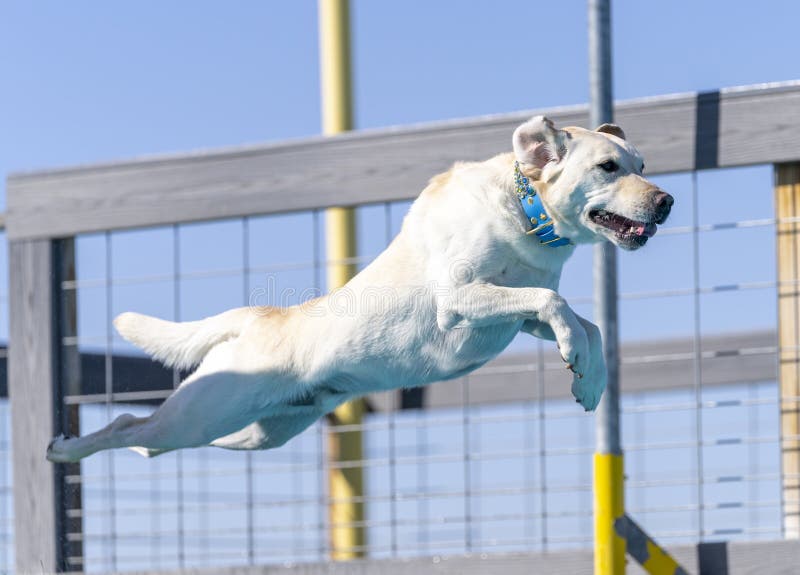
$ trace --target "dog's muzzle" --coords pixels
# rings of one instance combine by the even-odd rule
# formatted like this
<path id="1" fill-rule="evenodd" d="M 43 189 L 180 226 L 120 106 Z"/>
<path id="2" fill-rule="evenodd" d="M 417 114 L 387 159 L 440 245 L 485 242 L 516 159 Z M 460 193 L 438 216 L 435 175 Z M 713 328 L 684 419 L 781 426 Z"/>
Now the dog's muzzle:
<path id="1" fill-rule="evenodd" d="M 592 210 L 589 214 L 589 219 L 596 224 L 614 232 L 615 243 L 626 249 L 632 250 L 643 246 L 649 238 L 657 233 L 657 224 L 663 224 L 669 215 L 675 199 L 667 193 L 660 190 L 654 194 L 651 214 L 645 220 L 635 220 L 613 212 L 603 209 Z"/>

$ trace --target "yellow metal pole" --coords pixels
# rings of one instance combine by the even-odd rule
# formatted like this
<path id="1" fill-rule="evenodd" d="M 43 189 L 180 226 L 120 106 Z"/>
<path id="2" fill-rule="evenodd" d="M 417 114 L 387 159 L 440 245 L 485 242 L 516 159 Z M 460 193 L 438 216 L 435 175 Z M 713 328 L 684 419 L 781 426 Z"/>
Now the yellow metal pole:
<path id="1" fill-rule="evenodd" d="M 355 400 L 336 409 L 330 416 L 331 429 L 329 433 L 329 495 L 330 555 L 333 560 L 348 560 L 364 556 L 365 546 L 363 487 L 363 467 L 352 463 L 363 460 L 363 448 L 361 430 L 349 428 L 361 424 L 364 411 L 364 400 Z M 319 27 L 323 134 L 332 135 L 352 129 L 351 64 L 349 34 L 349 0 L 319 0 Z M 352 208 L 334 207 L 326 211 L 326 238 L 328 269 L 327 275 L 329 291 L 342 287 L 354 276 L 356 267 L 352 261 L 356 254 L 354 213 Z M 349 430 L 336 429 L 347 425 Z"/>
<path id="2" fill-rule="evenodd" d="M 624 495 L 623 458 L 622 454 L 606 453 L 594 453 L 594 489 L 595 575 L 623 575 L 625 571 L 625 555 L 626 549 L 625 540 L 616 531 L 614 527 L 615 522 L 624 516 Z"/>
<path id="3" fill-rule="evenodd" d="M 351 66 L 349 32 L 349 0 L 319 0 L 320 61 L 321 71 L 322 113 L 323 134 L 331 135 L 351 130 L 353 125 L 352 116 Z"/>

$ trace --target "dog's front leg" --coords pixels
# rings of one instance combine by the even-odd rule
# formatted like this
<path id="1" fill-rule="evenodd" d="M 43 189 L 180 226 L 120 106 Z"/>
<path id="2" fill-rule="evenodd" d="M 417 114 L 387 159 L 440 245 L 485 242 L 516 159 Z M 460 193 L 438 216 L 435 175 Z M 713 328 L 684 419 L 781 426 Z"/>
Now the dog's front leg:
<path id="1" fill-rule="evenodd" d="M 537 338 L 551 341 L 555 341 L 556 339 L 555 335 L 549 325 L 539 321 L 529 319 L 524 321 L 520 331 L 527 333 Z"/>
<path id="2" fill-rule="evenodd" d="M 606 377 L 599 331 L 596 326 L 576 315 L 563 298 L 553 290 L 542 288 L 512 288 L 485 283 L 474 283 L 442 290 L 437 299 L 437 323 L 442 330 L 485 326 L 512 321 L 526 320 L 544 325 L 535 329 L 537 335 L 556 340 L 562 357 L 574 373 L 572 391 L 578 402 L 588 410 L 593 410 L 599 401 L 606 384 Z M 533 328 L 534 324 L 529 322 L 528 327 Z"/>
<path id="3" fill-rule="evenodd" d="M 582 391 L 581 387 L 588 386 L 599 389 L 601 394 L 605 388 L 607 381 L 607 370 L 602 343 L 602 339 L 599 328 L 594 324 L 579 315 L 575 315 L 586 331 L 588 339 L 590 357 L 589 368 L 583 378 L 573 377 L 572 393 L 577 398 L 592 392 L 591 388 Z M 520 330 L 541 339 L 555 341 L 556 337 L 549 325 L 535 320 L 526 320 Z"/>
<path id="4" fill-rule="evenodd" d="M 484 283 L 474 283 L 442 290 L 437 297 L 437 324 L 443 330 L 466 328 L 475 328 L 517 321 L 533 320 L 546 326 L 538 330 L 547 339 L 549 334 L 557 341 L 563 358 L 577 374 L 583 375 L 590 357 L 588 336 L 583 325 L 564 299 L 553 290 L 544 288 L 513 288 Z"/>

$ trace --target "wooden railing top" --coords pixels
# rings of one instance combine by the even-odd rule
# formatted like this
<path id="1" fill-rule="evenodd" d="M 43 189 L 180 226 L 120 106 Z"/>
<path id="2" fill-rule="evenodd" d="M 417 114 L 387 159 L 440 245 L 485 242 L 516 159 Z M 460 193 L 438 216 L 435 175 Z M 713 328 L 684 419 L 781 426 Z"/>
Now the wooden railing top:
<path id="1" fill-rule="evenodd" d="M 482 117 L 421 125 L 354 132 L 333 137 L 315 137 L 284 142 L 160 156 L 91 165 L 14 174 L 8 178 L 7 227 L 9 239 L 66 237 L 84 233 L 328 207 L 334 205 L 354 205 L 414 198 L 432 176 L 458 160 L 480 160 L 510 149 L 512 130 L 528 116 L 544 112 L 559 125 L 587 125 L 587 106 L 575 106 Z M 615 119 L 646 158 L 648 173 L 664 173 L 800 160 L 800 82 L 732 88 L 713 92 L 671 95 L 620 102 L 615 107 Z"/>

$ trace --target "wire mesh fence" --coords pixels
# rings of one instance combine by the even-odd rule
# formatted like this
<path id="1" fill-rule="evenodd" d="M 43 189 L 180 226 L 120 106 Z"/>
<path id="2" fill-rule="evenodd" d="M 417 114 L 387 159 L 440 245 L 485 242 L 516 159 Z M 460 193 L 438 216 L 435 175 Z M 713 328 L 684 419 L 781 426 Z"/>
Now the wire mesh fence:
<path id="1" fill-rule="evenodd" d="M 491 551 L 548 550 L 588 545 L 591 541 L 590 421 L 576 418 L 565 400 L 561 405 L 484 406 L 438 414 L 435 424 L 424 411 L 399 413 L 390 427 L 387 416 L 369 418 L 365 428 L 368 446 L 365 455 L 368 549 L 370 557 Z M 81 479 L 84 495 L 83 532 L 71 535 L 83 538 L 87 569 L 99 570 L 223 564 L 246 562 L 291 562 L 325 560 L 328 550 L 324 509 L 327 499 L 319 477 L 321 467 L 320 425 L 272 456 L 257 454 L 252 466 L 241 455 L 203 450 L 152 461 L 145 470 L 134 454 L 114 454 L 114 468 L 97 458 L 86 462 Z M 774 387 L 765 383 L 716 390 L 723 400 L 707 400 L 702 408 L 705 419 L 726 420 L 701 444 L 708 471 L 699 477 L 693 466 L 696 448 L 690 429 L 678 434 L 672 430 L 681 413 L 689 420 L 695 407 L 688 397 L 681 407 L 670 394 L 652 409 L 637 396 L 626 398 L 628 481 L 628 508 L 660 538 L 672 543 L 712 538 L 774 539 L 780 536 L 780 497 L 778 461 Z M 741 417 L 747 422 L 747 433 L 730 424 Z M 750 398 L 739 402 L 727 399 L 744 393 Z M 103 419 L 86 417 L 87 426 Z M 668 427 L 669 441 L 661 439 Z M 114 415 L 131 409 L 117 408 Z"/>
<path id="2" fill-rule="evenodd" d="M 703 372 L 714 358 L 741 357 L 743 365 L 760 358 L 777 367 L 775 235 L 770 169 L 763 167 L 655 177 L 677 200 L 672 220 L 644 250 L 620 258 L 622 342 L 681 342 L 643 354 L 623 355 L 623 365 L 639 365 L 646 380 L 648 365 L 677 375 L 669 385 L 625 393 L 622 404 L 628 511 L 666 544 L 713 539 L 774 539 L 781 536 L 781 480 L 776 369 L 754 376 L 745 370 L 723 385 Z M 423 408 L 401 409 L 403 398 L 394 393 L 375 398 L 363 425 L 365 486 L 365 553 L 372 558 L 474 552 L 551 550 L 589 546 L 592 537 L 591 462 L 595 423 L 564 394 L 553 393 L 551 379 L 564 368 L 549 359 L 549 344 L 520 336 L 504 355 L 514 361 L 487 366 L 481 375 L 460 379 L 445 402 L 428 402 Z M 131 451 L 103 452 L 85 460 L 66 480 L 81 489 L 80 505 L 66 510 L 76 527 L 67 537 L 81 544 L 69 565 L 91 572 L 199 566 L 320 561 L 330 556 L 327 473 L 336 465 L 327 458 L 327 434 L 350 431 L 345 427 L 332 428 L 323 420 L 278 450 L 244 453 L 208 448 L 170 453 L 146 461 Z M 62 341 L 81 352 L 81 385 L 66 395 L 65 404 L 77 407 L 82 433 L 97 429 L 122 413 L 149 414 L 181 377 L 148 362 L 112 331 L 111 319 L 128 309 L 176 320 L 194 319 L 240 305 L 294 305 L 326 291 L 322 212 L 310 212 L 81 236 L 76 239 L 76 277 L 63 282 L 62 292 L 76 301 L 77 330 Z M 395 202 L 358 208 L 359 266 L 367 264 L 396 233 L 409 203 Z M 591 318 L 590 249 L 579 248 L 564 273 L 560 289 L 578 312 Z M 527 378 L 528 398 L 513 402 L 490 400 L 496 388 L 514 376 Z M 706 342 L 717 334 L 743 334 L 735 345 L 711 346 Z"/>

